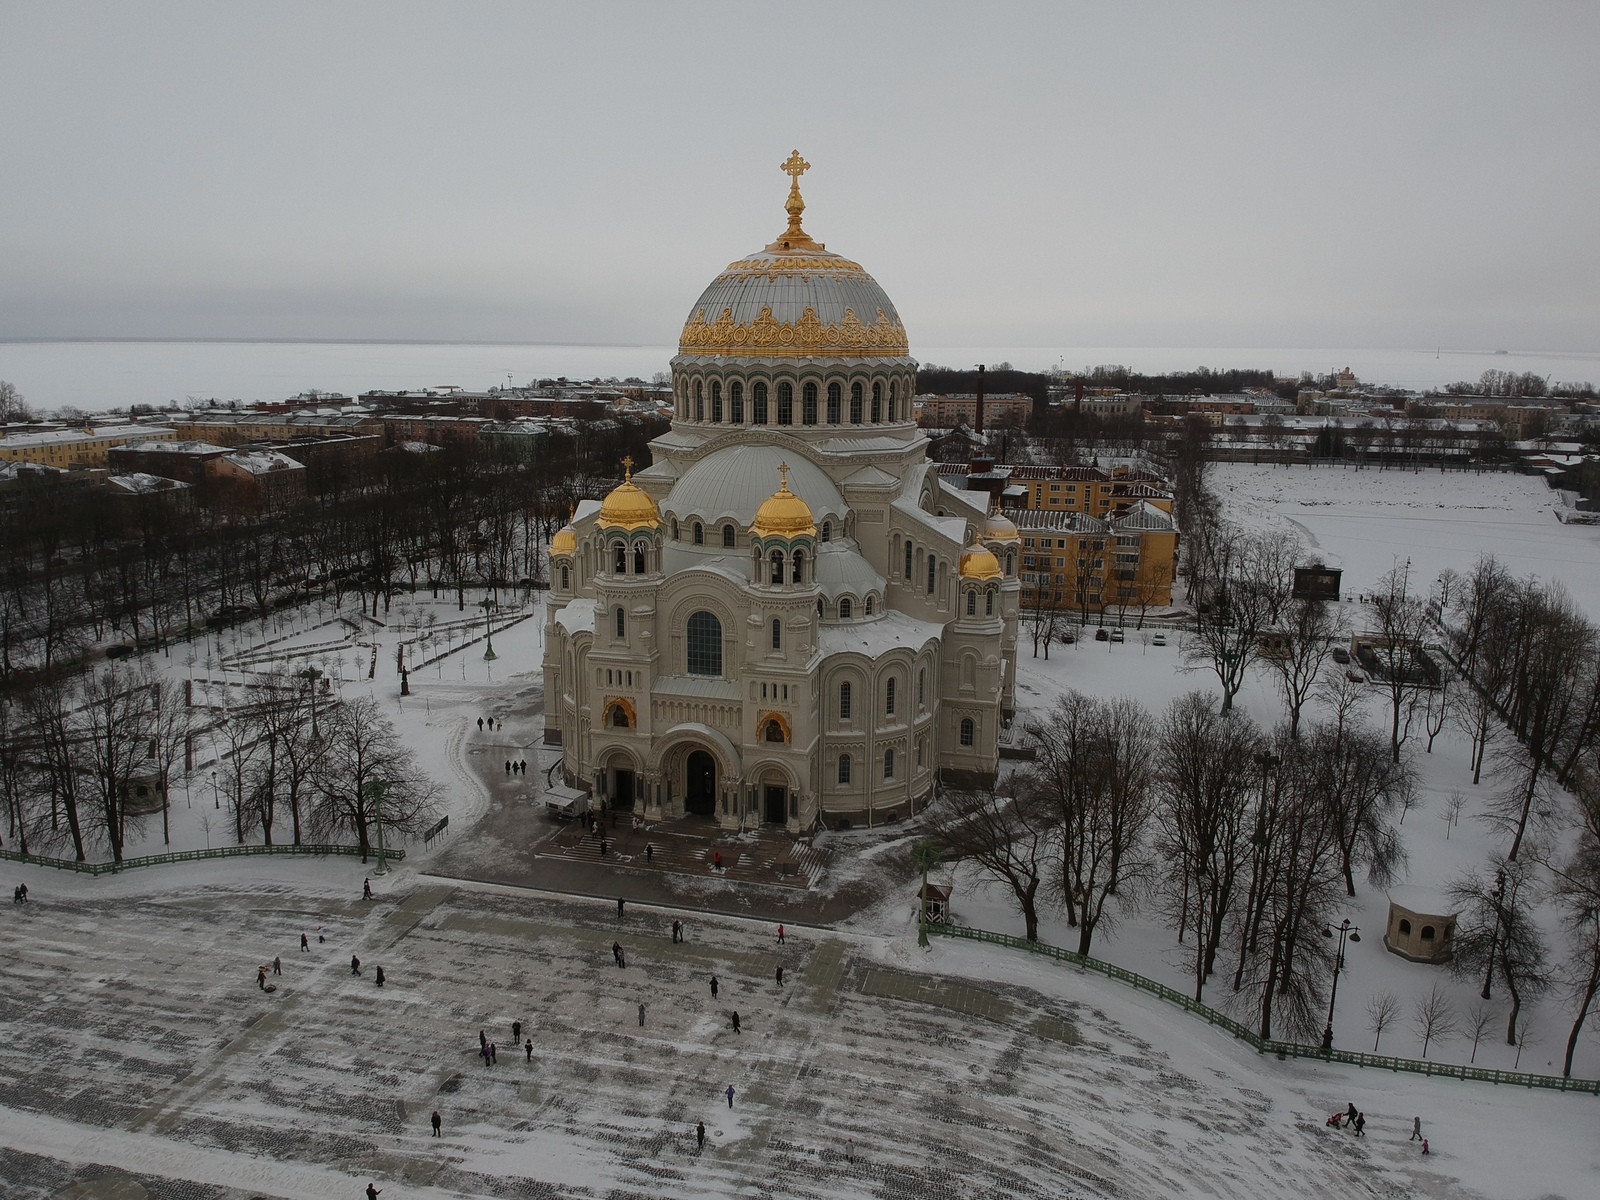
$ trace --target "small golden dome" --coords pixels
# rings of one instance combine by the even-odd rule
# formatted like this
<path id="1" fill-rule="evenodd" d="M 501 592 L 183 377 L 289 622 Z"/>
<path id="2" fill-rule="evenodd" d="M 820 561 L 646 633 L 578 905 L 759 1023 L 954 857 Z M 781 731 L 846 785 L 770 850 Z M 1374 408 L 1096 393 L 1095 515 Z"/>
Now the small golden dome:
<path id="1" fill-rule="evenodd" d="M 630 530 L 658 527 L 660 522 L 659 511 L 651 497 L 631 481 L 632 458 L 624 458 L 625 481 L 605 498 L 601 507 L 598 523 L 601 528 Z"/>
<path id="2" fill-rule="evenodd" d="M 780 488 L 759 507 L 750 531 L 756 536 L 780 536 L 784 537 L 815 536 L 816 530 L 813 514 L 807 504 L 787 488 L 788 464 L 780 464 Z"/>
<path id="3" fill-rule="evenodd" d="M 549 556 L 554 557 L 575 555 L 576 541 L 575 531 L 572 525 L 568 524 L 562 528 L 552 537 L 549 548 Z"/>
<path id="4" fill-rule="evenodd" d="M 985 541 L 1016 542 L 1021 540 L 1017 526 L 1007 518 L 997 512 L 988 514 L 983 526 L 980 540 Z"/>
<path id="5" fill-rule="evenodd" d="M 975 544 L 964 549 L 959 561 L 959 573 L 962 578 L 983 581 L 1000 579 L 1003 574 L 999 563 L 994 554 L 980 544 Z"/>

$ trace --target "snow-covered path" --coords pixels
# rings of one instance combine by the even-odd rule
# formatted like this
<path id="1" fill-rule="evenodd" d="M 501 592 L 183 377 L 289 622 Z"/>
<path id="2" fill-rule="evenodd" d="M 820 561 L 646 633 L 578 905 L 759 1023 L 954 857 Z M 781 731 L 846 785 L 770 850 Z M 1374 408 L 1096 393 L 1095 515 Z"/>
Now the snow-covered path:
<path id="1" fill-rule="evenodd" d="M 352 899 L 349 863 L 198 878 L 167 875 L 37 885 L 34 904 L 11 910 L 0 937 L 6 968 L 0 999 L 0 1175 L 9 1197 L 48 1197 L 96 1164 L 133 1174 L 152 1196 L 353 1196 L 372 1178 L 389 1196 L 1062 1196 L 1593 1195 L 1593 1098 L 1504 1094 L 1492 1088 L 1264 1061 L 1219 1033 L 1116 984 L 1001 949 L 942 942 L 922 953 L 904 924 L 881 936 L 794 929 L 782 948 L 764 923 L 691 918 L 687 943 L 671 944 L 668 913 L 555 898 L 501 889 L 446 886 L 401 872 L 371 905 Z M 1370 1115 L 1366 1140 L 1325 1129 L 1322 1117 L 1352 1099 Z M 1434 1136 L 1434 1157 L 1422 1161 L 1405 1136 L 1418 1113 Z M 278 954 L 285 964 L 274 995 L 255 987 L 256 966 Z M 509 1046 L 513 1019 L 532 1032 L 533 1061 Z M 504 1046 L 492 1068 L 476 1055 L 479 1028 Z M 707 1150 L 695 1151 L 695 1121 L 707 1123 Z M 428 1115 L 439 1109 L 444 1138 L 429 1136 Z M 610 958 L 614 938 L 628 951 L 625 970 Z"/>

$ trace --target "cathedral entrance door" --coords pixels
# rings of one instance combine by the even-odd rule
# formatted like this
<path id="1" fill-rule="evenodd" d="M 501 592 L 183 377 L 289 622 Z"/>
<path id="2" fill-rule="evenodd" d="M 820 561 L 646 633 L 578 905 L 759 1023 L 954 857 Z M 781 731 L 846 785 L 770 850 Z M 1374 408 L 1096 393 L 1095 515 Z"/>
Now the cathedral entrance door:
<path id="1" fill-rule="evenodd" d="M 767 785 L 764 789 L 764 810 L 765 822 L 773 824 L 784 824 L 787 820 L 787 789 L 782 786 Z"/>
<path id="2" fill-rule="evenodd" d="M 716 809 L 716 764 L 711 754 L 702 750 L 695 750 L 688 755 L 685 770 L 686 778 L 685 811 L 690 814 L 714 817 Z"/>
<path id="3" fill-rule="evenodd" d="M 615 810 L 632 811 L 635 801 L 635 774 L 633 770 L 620 768 L 615 771 L 615 785 L 611 805 Z"/>

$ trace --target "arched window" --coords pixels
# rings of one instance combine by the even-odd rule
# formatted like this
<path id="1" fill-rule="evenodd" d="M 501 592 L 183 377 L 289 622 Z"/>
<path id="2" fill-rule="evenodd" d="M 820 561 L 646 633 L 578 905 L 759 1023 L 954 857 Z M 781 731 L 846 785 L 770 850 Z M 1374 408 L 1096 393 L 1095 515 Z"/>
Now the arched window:
<path id="1" fill-rule="evenodd" d="M 735 546 L 735 527 L 731 524 L 724 524 L 722 528 L 722 545 L 726 548 L 731 548 Z"/>
<path id="2" fill-rule="evenodd" d="M 742 382 L 736 381 L 730 384 L 730 393 L 731 423 L 742 424 L 744 420 L 744 405 L 743 386 Z"/>
<path id="3" fill-rule="evenodd" d="M 885 711 L 887 715 L 894 715 L 896 700 L 896 679 L 892 676 L 886 681 L 885 696 Z"/>
<path id="4" fill-rule="evenodd" d="M 563 565 L 560 572 L 561 584 L 562 589 L 566 591 L 570 586 L 569 568 Z"/>
<path id="5" fill-rule="evenodd" d="M 694 387 L 694 416 L 695 420 L 699 421 L 704 419 L 704 405 L 702 385 L 700 381 L 696 381 Z"/>
<path id="6" fill-rule="evenodd" d="M 918 671 L 917 697 L 917 701 L 919 708 L 924 707 L 926 702 L 925 690 L 926 676 L 926 671 L 924 667 Z"/>
<path id="7" fill-rule="evenodd" d="M 793 555 L 792 582 L 797 585 L 803 585 L 805 581 L 804 565 L 805 561 L 804 551 L 796 550 Z"/>
<path id="8" fill-rule="evenodd" d="M 618 541 L 613 544 L 613 569 L 615 574 L 623 574 L 626 570 L 626 548 L 625 543 Z"/>
<path id="9" fill-rule="evenodd" d="M 635 545 L 633 557 L 633 573 L 637 575 L 643 575 L 646 571 L 646 551 L 644 545 L 641 543 Z"/>
<path id="10" fill-rule="evenodd" d="M 863 391 L 862 386 L 859 382 L 851 383 L 850 414 L 850 421 L 853 425 L 862 423 L 863 409 Z"/>
<path id="11" fill-rule="evenodd" d="M 784 556 L 780 550 L 774 550 L 770 553 L 769 560 L 770 569 L 769 576 L 769 581 L 773 586 L 782 585 L 784 578 Z"/>
<path id="12" fill-rule="evenodd" d="M 976 615 L 976 591 L 968 588 L 966 600 L 966 609 L 968 617 Z"/>
<path id="13" fill-rule="evenodd" d="M 695 522 L 692 527 L 692 540 L 693 544 L 698 545 L 704 544 L 704 531 L 701 523 Z"/>
<path id="14" fill-rule="evenodd" d="M 924 755 L 925 739 L 920 737 L 916 741 L 915 756 L 915 765 L 919 770 L 923 767 L 924 759 Z"/>
<path id="15" fill-rule="evenodd" d="M 771 623 L 771 648 L 776 651 L 782 649 L 782 628 L 780 619 L 774 618 Z"/>
<path id="16" fill-rule="evenodd" d="M 895 750 L 891 748 L 885 750 L 883 764 L 883 777 L 886 781 L 894 779 L 895 757 Z"/>
<path id="17" fill-rule="evenodd" d="M 817 615 L 820 620 L 824 615 L 824 601 L 819 597 L 817 604 Z"/>
<path id="18" fill-rule="evenodd" d="M 872 423 L 880 423 L 882 415 L 882 385 L 878 382 L 872 383 L 870 418 Z"/>
<path id="19" fill-rule="evenodd" d="M 776 720 L 769 720 L 765 727 L 764 740 L 770 743 L 781 743 L 785 741 L 782 725 Z"/>
<path id="20" fill-rule="evenodd" d="M 963 718 L 960 724 L 960 731 L 959 738 L 961 746 L 972 747 L 975 742 L 975 724 L 972 718 Z"/>
<path id="21" fill-rule="evenodd" d="M 913 572 L 913 544 L 908 537 L 905 545 L 904 552 L 904 576 L 908 582 L 911 580 Z"/>
<path id="22" fill-rule="evenodd" d="M 763 382 L 758 382 L 752 385 L 752 404 L 753 410 L 752 423 L 760 425 L 768 424 L 768 392 L 767 385 Z"/>
<path id="23" fill-rule="evenodd" d="M 611 723 L 614 727 L 623 728 L 629 728 L 629 723 L 628 714 L 621 704 L 613 706 Z"/>
<path id="24" fill-rule="evenodd" d="M 680 534 L 679 523 L 675 517 L 671 524 L 671 534 L 674 541 L 680 540 Z"/>
<path id="25" fill-rule="evenodd" d="M 723 415 L 722 390 L 721 383 L 714 381 L 711 386 L 711 418 L 713 422 L 721 422 Z"/>
<path id="26" fill-rule="evenodd" d="M 787 382 L 780 382 L 778 386 L 777 403 L 777 425 L 793 425 L 793 385 Z"/>
<path id="27" fill-rule="evenodd" d="M 850 598 L 841 598 L 838 603 L 838 611 L 840 620 L 851 619 L 853 615 L 853 606 Z"/>
<path id="28" fill-rule="evenodd" d="M 615 610 L 615 631 L 616 637 L 620 639 L 626 637 L 626 621 L 625 612 L 623 608 L 619 606 Z"/>
<path id="29" fill-rule="evenodd" d="M 721 676 L 722 672 L 722 633 L 719 619 L 711 612 L 700 610 L 690 615 L 687 624 L 687 672 L 693 675 Z"/>
<path id="30" fill-rule="evenodd" d="M 1006 558 L 1005 573 L 1007 577 L 1013 577 L 1015 573 L 1015 551 L 1008 551 Z"/>
<path id="31" fill-rule="evenodd" d="M 1430 925 L 1426 925 L 1421 928 L 1420 936 L 1422 940 L 1434 940 L 1436 935 L 1435 927 Z"/>
<path id="32" fill-rule="evenodd" d="M 850 682 L 842 682 L 839 689 L 839 717 L 841 721 L 847 721 L 851 719 L 852 709 L 852 686 Z"/>
<path id="33" fill-rule="evenodd" d="M 1411 922 L 1406 919 L 1401 919 L 1398 928 L 1399 934 L 1409 936 L 1412 930 Z"/>
<path id="34" fill-rule="evenodd" d="M 936 560 L 934 556 L 930 554 L 927 560 L 927 593 L 931 595 L 935 591 Z"/>
<path id="35" fill-rule="evenodd" d="M 839 424 L 841 417 L 841 387 L 838 382 L 828 383 L 827 390 L 827 420 L 829 424 Z"/>
<path id="36" fill-rule="evenodd" d="M 825 520 L 822 526 L 820 540 L 824 543 L 831 541 L 831 522 Z"/>
<path id="37" fill-rule="evenodd" d="M 985 608 L 986 617 L 994 615 L 995 592 L 991 589 L 986 591 Z"/>
<path id="38" fill-rule="evenodd" d="M 851 782 L 851 758 L 847 753 L 840 756 L 838 763 L 838 784 L 847 785 Z"/>
<path id="39" fill-rule="evenodd" d="M 808 382 L 803 385 L 802 396 L 802 425 L 813 425 L 817 424 L 818 409 L 817 404 L 818 398 L 817 385 L 813 382 Z"/>
<path id="40" fill-rule="evenodd" d="M 868 617 L 874 615 L 875 607 L 875 598 L 871 595 L 867 595 L 865 602 L 865 613 Z"/>
<path id="41" fill-rule="evenodd" d="M 895 381 L 890 381 L 888 420 L 894 422 L 898 419 L 897 408 L 897 386 Z"/>

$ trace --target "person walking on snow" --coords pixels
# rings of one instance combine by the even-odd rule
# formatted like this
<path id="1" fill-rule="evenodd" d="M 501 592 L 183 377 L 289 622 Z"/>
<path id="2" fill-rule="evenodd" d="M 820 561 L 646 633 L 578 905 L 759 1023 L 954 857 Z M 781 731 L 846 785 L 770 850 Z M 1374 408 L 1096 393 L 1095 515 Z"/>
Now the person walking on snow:
<path id="1" fill-rule="evenodd" d="M 370 883 L 370 878 L 364 880 L 363 891 L 363 899 L 369 901 L 373 899 Z"/>
<path id="2" fill-rule="evenodd" d="M 267 966 L 263 965 L 258 968 L 258 987 L 264 991 L 266 987 Z"/>
<path id="3" fill-rule="evenodd" d="M 783 979 L 784 969 L 781 964 L 776 967 L 776 980 L 777 986 L 781 988 L 783 985 Z"/>
<path id="4" fill-rule="evenodd" d="M 1413 1131 L 1410 1140 L 1417 1141 L 1423 1140 L 1420 1130 L 1420 1117 L 1414 1117 L 1413 1126 Z"/>
<path id="5" fill-rule="evenodd" d="M 481 733 L 484 729 L 484 720 L 481 716 L 477 721 L 478 727 Z"/>
<path id="6" fill-rule="evenodd" d="M 728 1101 L 728 1106 L 730 1110 L 734 1107 L 734 1102 L 735 1090 L 734 1086 L 730 1084 L 727 1088 L 725 1094 Z"/>
<path id="7" fill-rule="evenodd" d="M 705 1142 L 705 1127 L 703 1121 L 697 1122 L 697 1149 L 702 1150 Z"/>
<path id="8" fill-rule="evenodd" d="M 638 1017 L 639 1027 L 644 1027 L 645 1023 L 645 1004 L 641 1002 L 638 1006 Z"/>
<path id="9" fill-rule="evenodd" d="M 359 957 L 352 955 L 351 964 L 352 975 L 360 975 L 360 966 L 361 966 Z"/>
<path id="10" fill-rule="evenodd" d="M 736 1034 L 741 1033 L 740 1018 L 738 1011 L 734 1010 L 732 1013 L 732 1025 Z"/>
<path id="11" fill-rule="evenodd" d="M 510 760 L 505 760 L 505 775 L 510 776 L 512 772 L 512 764 Z"/>
<path id="12" fill-rule="evenodd" d="M 495 1043 L 491 1041 L 488 1047 L 488 1053 L 490 1065 L 495 1065 L 497 1062 L 497 1047 Z"/>
<path id="13" fill-rule="evenodd" d="M 1357 1137 L 1364 1137 L 1364 1131 L 1365 1119 L 1364 1114 L 1358 1112 L 1355 1121 L 1355 1132 Z"/>
<path id="14" fill-rule="evenodd" d="M 783 945 L 785 941 L 785 930 L 783 925 L 779 923 L 777 930 L 777 941 L 779 945 Z"/>
<path id="15" fill-rule="evenodd" d="M 719 984 L 717 978 L 714 974 L 710 981 L 710 989 L 712 998 L 714 999 L 718 996 Z"/>
<path id="16" fill-rule="evenodd" d="M 382 1189 L 377 1189 L 373 1183 L 369 1182 L 366 1192 L 367 1200 L 376 1200 Z"/>
<path id="17" fill-rule="evenodd" d="M 672 924 L 672 940 L 673 944 L 679 943 L 681 939 L 681 922 L 675 919 Z"/>
<path id="18" fill-rule="evenodd" d="M 376 968 L 375 981 L 377 986 L 381 988 L 384 984 L 386 978 L 383 967 L 380 965 Z"/>
<path id="19" fill-rule="evenodd" d="M 302 932 L 301 937 L 301 946 L 302 952 L 308 952 L 309 946 L 308 937 L 306 933 Z"/>
<path id="20" fill-rule="evenodd" d="M 1351 1101 L 1348 1105 L 1345 1117 L 1347 1124 L 1353 1124 L 1358 1114 L 1356 1107 Z"/>
<path id="21" fill-rule="evenodd" d="M 488 1043 L 485 1032 L 481 1028 L 479 1033 L 480 1041 L 480 1050 L 486 1049 Z"/>
<path id="22" fill-rule="evenodd" d="M 432 1136 L 437 1137 L 441 1136 L 442 1119 L 440 1114 L 436 1109 L 431 1114 Z"/>
<path id="23" fill-rule="evenodd" d="M 532 1043 L 531 1038 L 526 1040 L 525 1047 L 527 1062 L 531 1063 L 532 1048 Z"/>
<path id="24" fill-rule="evenodd" d="M 614 942 L 612 947 L 614 959 L 619 968 L 625 967 L 624 960 L 623 949 L 619 942 Z"/>
<path id="25" fill-rule="evenodd" d="M 324 927 L 320 923 L 317 928 L 318 930 L 318 940 L 319 944 L 325 943 L 326 939 L 323 931 Z"/>
<path id="26" fill-rule="evenodd" d="M 1424 1138 L 1422 1141 L 1422 1146 L 1421 1151 L 1422 1155 L 1426 1156 L 1430 1154 L 1429 1144 L 1428 1139 Z"/>
<path id="27" fill-rule="evenodd" d="M 522 1026 L 520 1020 L 515 1020 L 512 1025 L 513 1033 L 513 1044 L 522 1042 L 521 1033 Z"/>
<path id="28" fill-rule="evenodd" d="M 281 963 L 281 957 L 275 956 L 273 963 L 273 974 L 282 976 Z"/>
<path id="29" fill-rule="evenodd" d="M 623 897 L 619 897 L 617 901 L 617 916 L 619 920 L 623 919 L 625 906 Z"/>

